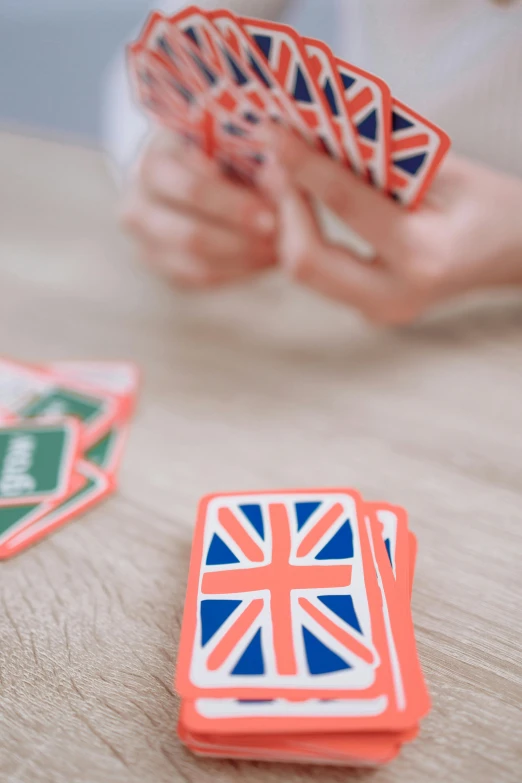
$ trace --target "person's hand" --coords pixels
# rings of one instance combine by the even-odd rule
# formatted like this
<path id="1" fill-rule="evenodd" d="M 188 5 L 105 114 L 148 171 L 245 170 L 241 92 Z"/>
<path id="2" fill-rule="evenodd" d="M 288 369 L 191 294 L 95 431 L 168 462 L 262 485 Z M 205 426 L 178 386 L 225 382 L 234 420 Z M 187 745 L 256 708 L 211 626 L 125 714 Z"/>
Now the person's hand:
<path id="1" fill-rule="evenodd" d="M 397 324 L 410 322 L 434 304 L 445 299 L 477 288 L 522 284 L 522 181 L 454 156 L 447 159 L 429 192 L 424 204 L 415 211 L 409 212 L 375 190 L 347 170 L 281 128 L 272 128 L 269 141 L 274 158 L 265 175 L 268 190 L 278 206 L 280 223 L 279 254 L 282 265 L 293 278 L 331 298 L 339 300 L 357 309 L 370 320 L 380 323 Z M 319 199 L 375 249 L 375 259 L 369 264 L 342 248 L 324 243 L 310 204 L 310 197 Z"/>
<path id="2" fill-rule="evenodd" d="M 217 164 L 196 151 L 183 146 L 167 131 L 159 131 L 152 139 L 144 153 L 125 197 L 121 218 L 123 225 L 138 241 L 142 257 L 176 284 L 198 288 L 232 282 L 275 265 L 275 218 L 273 206 L 258 193 L 228 179 L 218 171 Z"/>

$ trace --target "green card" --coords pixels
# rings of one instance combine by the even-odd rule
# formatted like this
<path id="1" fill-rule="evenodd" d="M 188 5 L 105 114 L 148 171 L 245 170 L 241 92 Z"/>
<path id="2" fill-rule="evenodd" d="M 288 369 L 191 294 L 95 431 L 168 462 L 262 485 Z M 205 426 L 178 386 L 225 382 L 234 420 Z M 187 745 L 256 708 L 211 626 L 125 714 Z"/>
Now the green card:
<path id="1" fill-rule="evenodd" d="M 98 441 L 89 449 L 85 453 L 85 459 L 101 468 L 107 468 L 111 462 L 112 455 L 115 447 L 118 436 L 118 430 L 112 429 Z"/>
<path id="2" fill-rule="evenodd" d="M 57 506 L 53 513 L 53 519 L 64 514 L 82 507 L 85 501 L 95 496 L 99 493 L 101 487 L 105 487 L 107 480 L 101 473 L 89 473 L 83 472 L 86 479 L 85 484 L 79 489 L 69 496 Z"/>
<path id="3" fill-rule="evenodd" d="M 89 424 L 105 413 L 106 405 L 105 399 L 62 388 L 55 388 L 35 399 L 19 412 L 20 416 L 25 418 L 46 417 L 75 417 L 85 424 Z"/>
<path id="4" fill-rule="evenodd" d="M 37 502 L 59 498 L 65 494 L 70 484 L 72 468 L 78 449 L 78 426 L 69 421 L 59 424 L 39 424 L 29 425 L 23 424 L 0 427 L 0 505 L 24 504 L 33 501 Z"/>
<path id="5" fill-rule="evenodd" d="M 0 507 L 0 543 L 15 530 L 37 519 L 41 514 L 41 506 L 44 504 L 26 504 L 22 505 Z"/>
<path id="6" fill-rule="evenodd" d="M 85 451 L 84 456 L 89 462 L 96 465 L 110 475 L 114 477 L 117 473 L 119 469 L 128 432 L 128 426 L 118 422 L 91 447 Z"/>
<path id="7" fill-rule="evenodd" d="M 39 539 L 61 526 L 74 517 L 87 510 L 109 494 L 114 486 L 110 478 L 95 466 L 81 460 L 76 466 L 78 472 L 76 478 L 81 480 L 79 488 L 72 489 L 71 493 L 58 504 L 42 504 L 33 508 L 38 508 L 38 515 L 32 522 L 29 515 L 17 523 L 0 538 L 0 559 L 9 557 L 26 548 Z"/>

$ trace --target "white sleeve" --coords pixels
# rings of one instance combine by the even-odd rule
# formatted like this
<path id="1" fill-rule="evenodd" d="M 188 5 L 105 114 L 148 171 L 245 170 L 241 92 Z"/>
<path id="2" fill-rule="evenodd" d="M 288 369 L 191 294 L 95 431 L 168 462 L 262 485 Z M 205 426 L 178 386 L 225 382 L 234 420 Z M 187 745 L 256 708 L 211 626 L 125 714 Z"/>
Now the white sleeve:
<path id="1" fill-rule="evenodd" d="M 102 140 L 117 179 L 121 181 L 137 159 L 149 133 L 149 122 L 133 97 L 127 74 L 124 50 L 118 52 L 108 71 L 103 95 L 102 116 Z M 241 15 L 275 19 L 279 16 L 289 0 L 224 0 L 199 0 L 198 4 L 201 8 L 226 7 Z M 154 8 L 173 14 L 188 4 L 182 0 L 164 0 L 154 3 Z"/>

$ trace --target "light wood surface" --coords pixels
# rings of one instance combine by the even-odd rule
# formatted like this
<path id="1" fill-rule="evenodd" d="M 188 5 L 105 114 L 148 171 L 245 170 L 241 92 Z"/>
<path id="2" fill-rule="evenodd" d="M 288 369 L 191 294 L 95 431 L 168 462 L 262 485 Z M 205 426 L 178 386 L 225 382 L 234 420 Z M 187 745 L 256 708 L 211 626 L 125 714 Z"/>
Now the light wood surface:
<path id="1" fill-rule="evenodd" d="M 0 567 L 0 778 L 3 783 L 171 783 L 175 781 L 370 781 L 374 783 L 516 783 L 522 776 L 522 478 L 522 304 L 520 293 L 463 305 L 412 329 L 388 332 L 369 328 L 349 312 L 293 288 L 276 278 L 210 295 L 177 295 L 139 266 L 114 224 L 116 197 L 98 152 L 0 134 L 0 353 L 34 361 L 56 358 L 129 358 L 140 364 L 146 381 L 124 464 L 120 492 L 103 506 Z M 181 747 L 175 735 L 177 702 L 171 687 L 183 604 L 193 521 L 198 497 L 210 491 L 298 486 L 357 486 L 367 497 L 405 504 L 420 546 L 413 605 L 420 653 L 435 705 L 419 737 L 389 768 L 373 772 L 197 760 Z"/>

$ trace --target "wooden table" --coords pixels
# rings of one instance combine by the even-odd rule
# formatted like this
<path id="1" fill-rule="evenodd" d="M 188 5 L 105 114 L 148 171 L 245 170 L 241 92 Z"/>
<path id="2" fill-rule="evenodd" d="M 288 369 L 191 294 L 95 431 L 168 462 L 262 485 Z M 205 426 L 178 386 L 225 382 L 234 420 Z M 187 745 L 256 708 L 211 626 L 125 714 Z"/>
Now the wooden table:
<path id="1" fill-rule="evenodd" d="M 0 353 L 35 361 L 54 358 L 130 358 L 143 368 L 145 384 L 117 496 L 12 561 L 0 563 L 0 780 L 4 783 L 171 783 L 175 781 L 331 781 L 370 780 L 374 783 L 516 783 L 522 773 L 521 601 L 522 589 L 522 304 L 519 293 L 464 305 L 407 331 L 381 331 L 366 326 L 354 315 L 275 279 L 210 295 L 176 295 L 138 265 L 114 224 L 116 197 L 97 152 L 4 134 L 0 138 Z M 413 604 L 421 657 L 435 705 L 419 737 L 389 769 L 360 773 L 324 768 L 198 761 L 181 747 L 175 735 L 176 705 L 172 682 L 195 509 L 199 496 L 210 491 L 296 486 L 357 486 L 369 499 L 384 499 L 406 505 L 421 543 Z"/>

